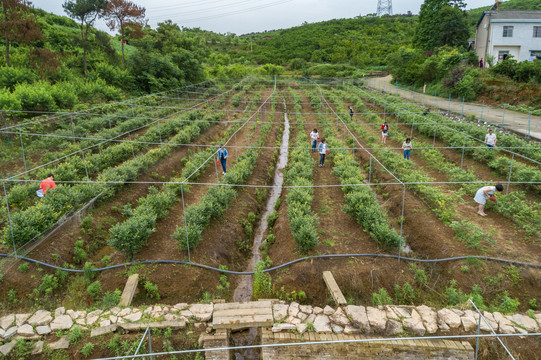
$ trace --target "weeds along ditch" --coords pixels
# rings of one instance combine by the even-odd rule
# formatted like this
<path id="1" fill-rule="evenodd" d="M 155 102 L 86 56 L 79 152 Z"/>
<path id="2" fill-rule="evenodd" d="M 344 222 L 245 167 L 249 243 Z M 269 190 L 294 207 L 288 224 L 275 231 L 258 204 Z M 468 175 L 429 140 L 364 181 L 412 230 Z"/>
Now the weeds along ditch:
<path id="1" fill-rule="evenodd" d="M 348 103 L 359 113 L 371 111 L 368 102 L 380 104 L 378 94 L 366 94 L 358 88 L 321 85 L 321 90 L 307 83 L 290 81 L 288 89 L 274 90 L 270 83 L 253 80 L 245 82 L 215 104 L 183 115 L 184 122 L 169 121 L 171 129 L 151 127 L 137 138 L 162 135 L 163 143 L 200 143 L 207 146 L 191 150 L 156 144 L 147 148 L 125 148 L 125 161 L 119 156 L 102 169 L 92 168 L 89 178 L 119 181 L 114 184 L 62 184 L 47 201 L 23 205 L 12 213 L 18 224 L 12 236 L 3 228 L 5 241 L 28 239 L 41 221 L 56 222 L 55 217 L 68 212 L 93 194 L 106 193 L 80 224 L 73 223 L 35 249 L 36 256 L 54 264 L 88 270 L 82 275 L 68 275 L 21 262 L 2 276 L 0 295 L 3 309 L 15 309 L 33 306 L 107 307 L 116 302 L 128 275 L 140 274 L 140 290 L 134 304 L 210 301 L 217 298 L 232 300 L 232 290 L 239 277 L 181 265 L 136 265 L 95 274 L 90 269 L 135 260 L 159 259 L 188 260 L 230 270 L 244 271 L 249 259 L 254 230 L 268 196 L 268 189 L 256 187 L 271 184 L 283 129 L 277 103 L 285 96 L 292 125 L 289 161 L 284 174 L 287 186 L 267 220 L 269 226 L 261 246 L 263 261 L 256 266 L 252 298 L 274 297 L 317 305 L 330 302 L 321 272 L 331 270 L 349 302 L 365 304 L 427 304 L 437 306 L 458 306 L 471 298 L 484 309 L 510 312 L 534 307 L 540 300 L 540 271 L 474 259 L 431 265 L 377 258 L 348 258 L 305 261 L 267 274 L 263 270 L 306 255 L 350 253 L 398 254 L 400 244 L 411 246 L 411 258 L 434 258 L 462 255 L 488 255 L 539 264 L 539 206 L 531 199 L 536 190 L 528 187 L 502 195 L 488 210 L 493 217 L 478 219 L 468 203 L 477 185 L 467 184 L 430 185 L 436 179 L 467 182 L 489 180 L 459 166 L 423 137 L 415 138 L 411 161 L 404 160 L 392 137 L 386 146 L 379 143 L 379 124 L 384 120 L 376 115 L 337 116 Z M 325 168 L 316 167 L 319 154 L 310 152 L 308 135 L 313 125 L 317 126 L 330 148 Z M 83 159 L 63 162 L 57 166 L 78 181 L 87 179 Z M 216 162 L 216 144 L 225 143 L 230 155 L 227 174 L 223 175 Z M 122 148 L 122 142 L 85 156 L 87 167 L 92 157 Z M 394 99 L 401 123 L 414 110 L 403 111 L 408 104 Z M 402 214 L 403 185 L 380 185 L 397 179 L 407 183 L 405 209 Z M 473 149 L 465 156 L 478 162 L 486 151 Z M 436 131 L 442 142 L 455 138 L 440 127 Z M 407 125 L 393 129 L 397 137 L 408 135 Z M 414 127 L 429 139 L 435 127 L 421 131 L 421 124 Z M 212 106 L 223 109 L 243 109 L 244 113 L 210 110 Z M 372 149 L 373 159 L 364 149 L 346 149 L 360 146 Z M 494 160 L 508 156 L 496 150 Z M 128 183 L 147 178 L 148 184 Z M 460 123 L 460 131 L 469 133 L 468 127 Z M 527 165 L 515 157 L 515 164 Z M 506 144 L 517 144 L 509 137 Z M 164 184 L 149 184 L 159 179 Z"/>

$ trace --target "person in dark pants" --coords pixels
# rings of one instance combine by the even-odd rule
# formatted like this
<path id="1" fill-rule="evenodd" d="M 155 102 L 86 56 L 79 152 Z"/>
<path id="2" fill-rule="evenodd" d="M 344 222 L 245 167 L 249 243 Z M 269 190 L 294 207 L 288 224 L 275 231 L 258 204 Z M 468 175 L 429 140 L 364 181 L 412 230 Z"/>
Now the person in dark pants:
<path id="1" fill-rule="evenodd" d="M 352 107 L 350 105 L 349 107 L 349 113 L 352 121 L 353 118 L 354 112 L 354 111 Z"/>
<path id="2" fill-rule="evenodd" d="M 226 163 L 228 155 L 228 153 L 223 144 L 221 144 L 219 149 L 217 153 L 218 158 L 222 166 L 223 170 L 223 175 L 225 175 L 227 171 L 226 168 Z"/>
<path id="3" fill-rule="evenodd" d="M 324 138 L 323 138 L 320 143 L 318 147 L 318 151 L 320 155 L 320 158 L 319 167 L 323 167 L 324 165 L 325 159 L 325 155 L 329 152 L 328 147 L 326 143 L 326 139 Z"/>

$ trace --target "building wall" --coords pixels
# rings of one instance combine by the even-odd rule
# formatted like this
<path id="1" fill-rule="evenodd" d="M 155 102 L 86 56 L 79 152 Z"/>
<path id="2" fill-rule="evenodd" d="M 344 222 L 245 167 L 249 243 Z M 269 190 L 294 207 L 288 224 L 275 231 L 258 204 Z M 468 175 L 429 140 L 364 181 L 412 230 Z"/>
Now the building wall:
<path id="1" fill-rule="evenodd" d="M 541 38 L 533 38 L 533 26 L 541 26 L 541 18 L 539 21 L 522 23 L 517 22 L 492 20 L 491 24 L 492 30 L 492 36 L 490 41 L 491 45 L 491 54 L 496 57 L 499 50 L 509 50 L 517 61 L 522 61 L 529 60 L 531 50 L 541 50 Z M 513 37 L 503 37 L 503 30 L 504 26 L 513 26 Z"/>
<path id="2" fill-rule="evenodd" d="M 476 43 L 476 51 L 478 58 L 483 60 L 486 65 L 486 60 L 485 58 L 487 43 L 489 20 L 488 16 L 484 16 L 482 21 L 479 25 L 477 29 L 476 40 L 475 45 Z"/>

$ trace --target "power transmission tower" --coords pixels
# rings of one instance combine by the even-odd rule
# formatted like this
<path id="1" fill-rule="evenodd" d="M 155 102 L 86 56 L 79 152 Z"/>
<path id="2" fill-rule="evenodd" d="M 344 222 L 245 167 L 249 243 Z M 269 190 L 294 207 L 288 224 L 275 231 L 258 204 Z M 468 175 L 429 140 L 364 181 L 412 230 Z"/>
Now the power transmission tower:
<path id="1" fill-rule="evenodd" d="M 377 12 L 377 16 L 388 15 L 392 15 L 392 0 L 378 0 Z"/>

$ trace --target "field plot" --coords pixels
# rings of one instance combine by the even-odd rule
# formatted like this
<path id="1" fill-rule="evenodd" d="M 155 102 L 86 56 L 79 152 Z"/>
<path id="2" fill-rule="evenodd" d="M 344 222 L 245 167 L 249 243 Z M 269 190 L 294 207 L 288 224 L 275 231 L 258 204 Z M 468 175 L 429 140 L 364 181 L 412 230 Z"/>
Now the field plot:
<path id="1" fill-rule="evenodd" d="M 14 253 L 56 266 L 85 272 L 71 273 L 20 259 L 3 259 L 0 291 L 1 307 L 14 310 L 34 306 L 78 308 L 113 304 L 130 273 L 140 274 L 140 289 L 133 304 L 211 301 L 216 298 L 231 300 L 242 276 L 234 273 L 248 271 L 258 222 L 265 221 L 260 257 L 253 279 L 253 298 L 278 298 L 317 305 L 331 302 L 321 274 L 330 269 L 349 303 L 364 304 L 428 304 L 436 306 L 457 306 L 471 297 L 481 308 L 505 312 L 541 307 L 541 152 L 538 145 L 510 135 L 499 134 L 498 148 L 488 149 L 483 142 L 486 128 L 433 113 L 423 116 L 423 110 L 398 98 L 384 95 L 341 80 L 327 81 L 246 79 L 233 82 L 211 82 L 110 106 L 105 109 L 43 119 L 24 126 L 10 124 L 1 170 L 5 191 L 1 211 L 2 254 Z M 473 197 L 478 188 L 499 183 L 505 185 L 496 202 L 487 205 L 487 217 L 479 217 Z M 276 203 L 268 201 L 281 148 L 288 151 L 284 188 Z M 308 134 L 316 127 L 330 148 L 323 167 L 318 167 L 319 153 L 312 151 Z M 34 195 L 39 182 L 51 171 L 58 186 L 42 200 Z M 220 143 L 228 149 L 227 174 L 223 174 L 216 155 Z M 44 237 L 47 232 L 93 199 L 94 203 L 82 215 L 72 217 Z M 414 147 L 410 160 L 404 159 L 401 145 L 410 136 Z M 381 123 L 388 121 L 391 135 L 384 145 L 381 141 Z M 310 259 L 273 269 L 303 256 Z M 267 207 L 275 208 L 267 218 L 260 216 Z M 285 128 L 289 129 L 289 143 L 282 142 Z M 188 264 L 189 261 L 224 271 L 220 271 Z M 348 106 L 356 110 L 350 118 Z"/>

